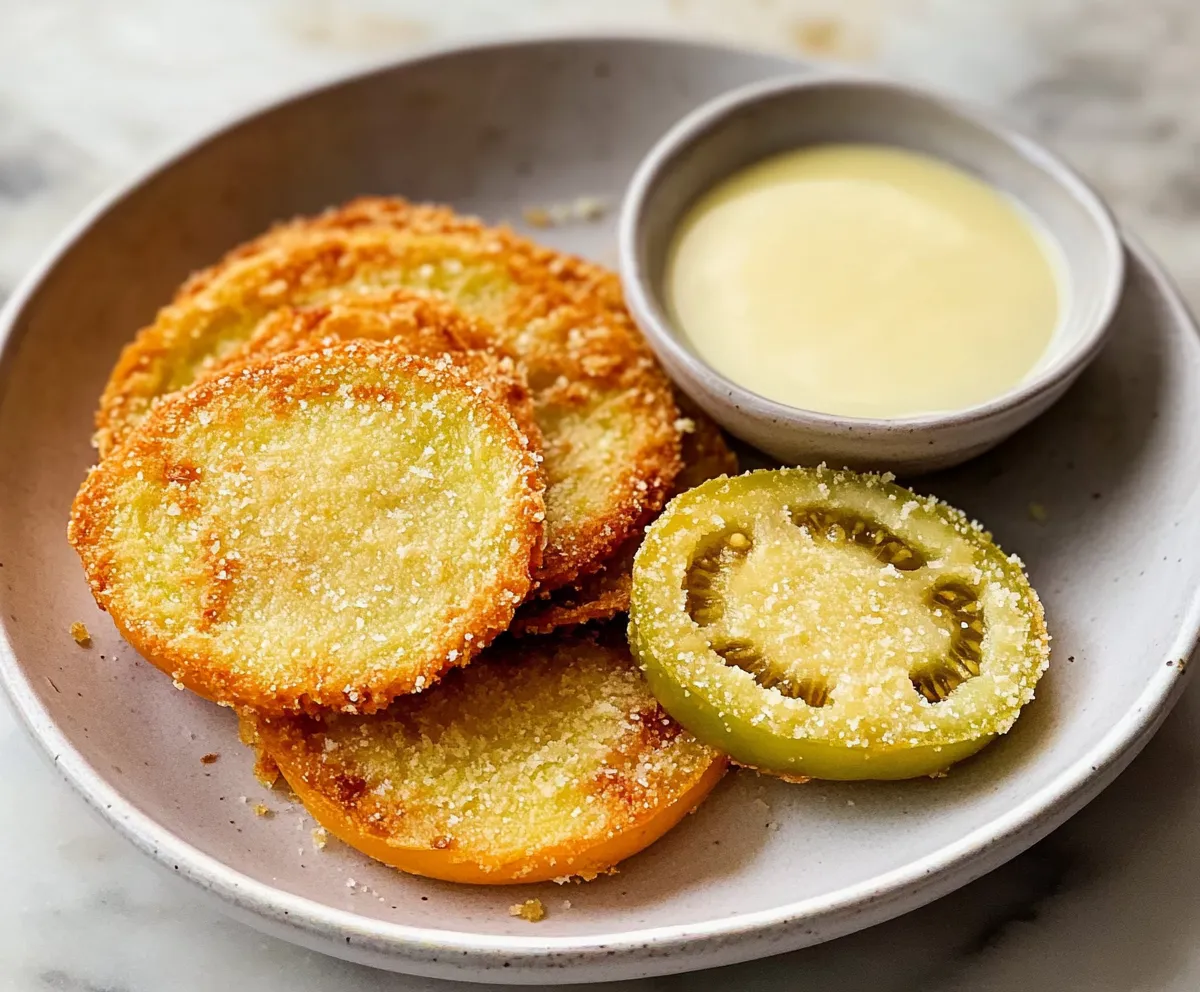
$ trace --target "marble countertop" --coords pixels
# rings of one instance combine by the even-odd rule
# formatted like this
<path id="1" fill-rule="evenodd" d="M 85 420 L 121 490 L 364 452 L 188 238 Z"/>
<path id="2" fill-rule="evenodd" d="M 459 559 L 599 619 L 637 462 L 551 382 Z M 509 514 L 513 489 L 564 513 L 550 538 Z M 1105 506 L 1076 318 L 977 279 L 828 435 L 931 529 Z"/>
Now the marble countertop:
<path id="1" fill-rule="evenodd" d="M 558 28 L 669 30 L 868 64 L 997 106 L 1073 160 L 1106 194 L 1123 220 L 1162 256 L 1194 305 L 1200 303 L 1200 58 L 1200 6 L 1189 0 L 758 0 L 608 0 L 602 5 L 583 0 L 136 0 L 0 0 L 0 300 L 60 229 L 91 197 L 190 135 L 268 96 L 427 44 L 480 33 Z M 604 986 L 614 992 L 687 989 L 846 992 L 1196 991 L 1200 986 L 1200 830 L 1200 684 L 1195 684 L 1155 739 L 1109 791 L 1048 839 L 995 873 L 923 910 L 860 934 L 791 955 L 705 974 Z M 197 992 L 230 988 L 361 991 L 478 988 L 389 975 L 332 960 L 260 935 L 223 916 L 196 892 L 165 876 L 97 819 L 52 772 L 0 702 L 0 778 L 8 789 L 0 809 L 0 989 L 22 992 Z"/>

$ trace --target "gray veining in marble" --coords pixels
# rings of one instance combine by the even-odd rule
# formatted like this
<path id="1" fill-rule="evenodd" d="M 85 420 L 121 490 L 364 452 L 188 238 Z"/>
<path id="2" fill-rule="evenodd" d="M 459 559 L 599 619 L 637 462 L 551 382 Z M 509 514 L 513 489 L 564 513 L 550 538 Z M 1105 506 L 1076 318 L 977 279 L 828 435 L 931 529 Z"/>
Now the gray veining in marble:
<path id="1" fill-rule="evenodd" d="M 1111 200 L 1121 218 L 1162 256 L 1194 304 L 1200 301 L 1200 11 L 1194 0 L 919 0 L 605 0 L 394 0 L 0 0 L 0 298 L 6 294 L 59 230 L 90 198 L 203 127 L 290 87 L 391 56 L 419 44 L 490 31 L 588 27 L 679 31 L 870 64 L 998 107 L 1073 160 Z M 873 992 L 1195 992 L 1200 986 L 1200 734 L 1200 687 L 1193 687 L 1155 740 L 1110 790 L 1052 837 L 988 877 L 917 913 L 837 942 L 769 961 L 709 973 L 603 987 L 617 989 Z M 8 790 L 0 807 L 0 989 L 18 992 L 205 992 L 240 987 L 261 990 L 444 990 L 457 986 L 372 972 L 258 936 L 134 853 L 75 799 L 0 708 L 0 778 Z"/>

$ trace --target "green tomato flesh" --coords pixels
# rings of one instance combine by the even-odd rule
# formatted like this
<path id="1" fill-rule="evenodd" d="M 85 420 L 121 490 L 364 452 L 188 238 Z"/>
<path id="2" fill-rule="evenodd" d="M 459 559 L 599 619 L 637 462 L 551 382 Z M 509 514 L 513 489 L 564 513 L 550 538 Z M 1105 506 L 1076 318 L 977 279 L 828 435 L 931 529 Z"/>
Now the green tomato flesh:
<path id="1" fill-rule="evenodd" d="M 1011 728 L 1048 662 L 1049 644 L 1040 603 L 1017 558 L 1005 556 L 982 528 L 951 507 L 894 485 L 884 477 L 823 469 L 776 469 L 710 481 L 676 498 L 647 532 L 634 564 L 629 641 L 662 705 L 694 735 L 741 763 L 783 776 L 831 779 L 898 779 L 939 773 Z"/>

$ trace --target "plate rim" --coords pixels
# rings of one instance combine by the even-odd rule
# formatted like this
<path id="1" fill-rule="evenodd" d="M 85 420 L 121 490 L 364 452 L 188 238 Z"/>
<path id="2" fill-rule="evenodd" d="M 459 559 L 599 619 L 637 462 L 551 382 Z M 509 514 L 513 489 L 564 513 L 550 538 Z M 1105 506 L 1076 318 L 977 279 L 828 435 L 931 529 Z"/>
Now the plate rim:
<path id="1" fill-rule="evenodd" d="M 879 923 L 931 901 L 1018 854 L 1100 792 L 1149 739 L 1179 697 L 1191 673 L 1187 661 L 1200 645 L 1200 587 L 1196 588 L 1158 672 L 1096 744 L 1051 781 L 1010 810 L 954 842 L 898 868 L 828 894 L 722 918 L 592 935 L 545 937 L 472 933 L 390 922 L 361 916 L 253 879 L 187 842 L 123 796 L 78 751 L 40 702 L 0 620 L 0 681 L 22 725 L 67 783 L 121 835 L 160 864 L 224 901 L 230 910 L 248 912 L 292 932 L 281 934 L 299 942 L 307 935 L 326 940 L 336 936 L 348 955 L 358 950 L 403 961 L 422 973 L 460 976 L 459 969 L 494 967 L 496 955 L 534 971 L 572 955 L 580 963 L 601 961 L 616 972 L 620 959 L 658 957 L 661 966 L 637 972 L 643 974 L 688 970 L 753 958 L 832 938 L 836 932 L 787 944 L 786 938 L 809 922 L 846 915 L 842 933 Z M 656 44 L 768 59 L 801 70 L 821 63 L 670 32 L 552 31 L 521 32 L 419 47 L 403 57 L 377 60 L 348 72 L 333 73 L 247 105 L 179 143 L 95 199 L 49 244 L 0 310 L 0 396 L 21 337 L 13 333 L 18 319 L 65 255 L 107 214 L 138 189 L 211 141 L 271 111 L 331 89 L 410 66 L 476 51 L 545 45 Z M 1200 346 L 1200 330 L 1181 292 L 1156 258 L 1138 239 L 1122 228 L 1124 246 L 1171 311 L 1173 324 L 1191 332 Z M 737 950 L 713 961 L 716 952 L 662 965 L 666 958 L 710 941 L 739 940 Z M 445 951 L 460 955 L 455 961 L 431 967 Z M 939 886 L 956 867 L 963 875 L 951 884 Z M 520 981 L 516 968 L 504 975 Z"/>

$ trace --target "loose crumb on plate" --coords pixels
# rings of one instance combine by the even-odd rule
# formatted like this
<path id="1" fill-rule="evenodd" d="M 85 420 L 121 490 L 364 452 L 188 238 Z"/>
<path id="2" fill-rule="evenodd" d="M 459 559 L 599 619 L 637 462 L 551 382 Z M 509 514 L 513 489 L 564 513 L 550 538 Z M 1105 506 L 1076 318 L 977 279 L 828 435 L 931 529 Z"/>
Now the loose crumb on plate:
<path id="1" fill-rule="evenodd" d="M 77 621 L 70 624 L 70 633 L 75 642 L 80 646 L 84 647 L 88 647 L 92 644 L 90 632 L 83 622 Z"/>
<path id="2" fill-rule="evenodd" d="M 210 765 L 214 763 L 219 759 L 220 755 L 214 752 L 210 752 L 203 755 L 200 760 L 203 765 Z"/>
<path id="3" fill-rule="evenodd" d="M 604 200 L 595 196 L 580 196 L 571 201 L 554 203 L 543 206 L 537 205 L 526 207 L 522 212 L 523 220 L 530 226 L 542 229 L 574 222 L 594 222 L 603 218 L 609 209 Z"/>
<path id="4" fill-rule="evenodd" d="M 531 922 L 538 922 L 546 918 L 546 909 L 540 899 L 535 898 L 510 906 L 509 915 Z"/>
<path id="5" fill-rule="evenodd" d="M 257 803 L 253 805 L 253 810 L 256 816 L 266 818 L 272 816 L 273 812 L 269 807 L 262 803 Z"/>
<path id="6" fill-rule="evenodd" d="M 316 827 L 311 832 L 312 841 L 314 846 L 317 850 L 322 850 L 326 847 L 328 840 L 328 831 L 323 827 Z"/>
<path id="7" fill-rule="evenodd" d="M 1028 506 L 1028 513 L 1030 518 L 1037 523 L 1045 523 L 1048 518 L 1048 513 L 1046 507 L 1042 504 L 1038 502 L 1030 502 Z"/>
<path id="8" fill-rule="evenodd" d="M 551 226 L 552 222 L 548 211 L 540 207 L 527 207 L 522 212 L 524 221 L 531 226 L 538 228 L 545 228 Z"/>

